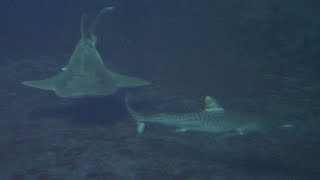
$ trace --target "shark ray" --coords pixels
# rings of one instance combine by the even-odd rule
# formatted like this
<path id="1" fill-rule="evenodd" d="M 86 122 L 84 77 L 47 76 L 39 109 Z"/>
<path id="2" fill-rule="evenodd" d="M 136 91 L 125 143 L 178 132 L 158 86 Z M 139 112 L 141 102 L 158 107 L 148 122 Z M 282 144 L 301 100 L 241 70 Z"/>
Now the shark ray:
<path id="1" fill-rule="evenodd" d="M 97 96 L 105 96 L 114 94 L 119 88 L 126 88 L 144 86 L 151 84 L 150 82 L 139 78 L 120 74 L 112 71 L 105 66 L 99 52 L 96 47 L 97 38 L 94 32 L 96 27 L 100 20 L 102 15 L 114 9 L 113 7 L 106 7 L 98 13 L 91 23 L 90 22 L 87 14 L 82 15 L 80 28 L 81 30 L 81 37 L 72 54 L 67 65 L 61 69 L 63 70 L 55 75 L 46 79 L 40 80 L 25 81 L 21 84 L 35 88 L 54 91 L 57 96 L 67 98 L 75 98 Z"/>
<path id="2" fill-rule="evenodd" d="M 273 121 L 270 117 L 259 116 L 249 113 L 241 112 L 225 111 L 211 96 L 206 96 L 204 100 L 204 106 L 203 110 L 198 112 L 180 113 L 164 113 L 152 114 L 148 115 L 140 113 L 132 109 L 129 105 L 128 101 L 128 97 L 127 95 L 125 100 L 126 104 L 126 107 L 129 113 L 136 122 L 137 124 L 137 131 L 139 134 L 144 132 L 145 127 L 145 123 L 155 123 L 173 127 L 175 127 L 177 132 L 194 131 L 214 133 L 223 134 L 227 136 L 241 135 L 246 134 L 252 132 L 265 132 L 265 130 L 271 127 L 270 121 Z M 287 124 L 277 125 L 275 126 L 281 128 L 286 128 Z"/>

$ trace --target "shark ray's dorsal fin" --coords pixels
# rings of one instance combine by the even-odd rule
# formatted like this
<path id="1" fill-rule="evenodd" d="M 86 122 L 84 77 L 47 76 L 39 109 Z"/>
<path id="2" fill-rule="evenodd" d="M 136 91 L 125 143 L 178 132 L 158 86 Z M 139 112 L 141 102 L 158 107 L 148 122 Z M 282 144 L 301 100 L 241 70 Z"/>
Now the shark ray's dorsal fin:
<path id="1" fill-rule="evenodd" d="M 204 100 L 205 105 L 204 107 L 204 111 L 211 112 L 222 112 L 225 110 L 217 103 L 218 102 L 211 97 L 210 96 L 206 96 Z"/>
<path id="2" fill-rule="evenodd" d="M 101 21 L 103 15 L 109 11 L 113 10 L 115 8 L 113 7 L 106 7 L 99 11 L 99 13 L 93 19 L 89 17 L 87 13 L 83 13 L 81 17 L 80 27 L 81 37 L 80 42 L 79 42 L 74 53 L 75 55 L 80 54 L 84 51 L 83 50 L 84 47 L 88 49 L 89 48 L 84 46 L 88 45 L 93 48 L 95 48 L 97 40 L 97 35 L 96 37 L 95 32 L 96 28 Z M 64 71 L 68 69 L 69 65 L 75 63 L 71 61 L 74 59 L 75 59 L 78 61 L 79 58 L 73 58 L 71 56 L 71 59 L 68 64 L 61 68 L 62 71 Z M 99 57 L 99 60 L 102 65 L 103 63 L 101 57 Z M 81 50 L 77 51 L 77 47 L 78 47 L 78 50 L 81 46 Z M 98 56 L 100 56 L 99 54 L 97 53 Z"/>
<path id="3" fill-rule="evenodd" d="M 81 38 L 90 38 L 90 27 L 89 29 L 90 25 L 88 15 L 85 13 L 83 13 L 81 18 L 80 29 L 81 34 Z"/>

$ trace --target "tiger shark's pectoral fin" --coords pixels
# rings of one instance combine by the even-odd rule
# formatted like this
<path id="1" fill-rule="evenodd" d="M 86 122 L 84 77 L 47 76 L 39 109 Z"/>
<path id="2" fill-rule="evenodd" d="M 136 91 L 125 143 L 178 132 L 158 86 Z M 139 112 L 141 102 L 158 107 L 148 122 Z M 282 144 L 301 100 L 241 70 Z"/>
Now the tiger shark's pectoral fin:
<path id="1" fill-rule="evenodd" d="M 114 79 L 117 83 L 117 86 L 120 87 L 136 87 L 150 85 L 151 83 L 145 80 L 139 78 L 133 77 L 128 76 L 119 74 L 117 73 L 112 73 L 112 75 Z"/>
<path id="2" fill-rule="evenodd" d="M 22 82 L 22 84 L 30 87 L 46 90 L 54 90 L 54 86 L 53 79 L 51 78 L 47 78 L 49 79 L 40 80 L 26 81 Z"/>

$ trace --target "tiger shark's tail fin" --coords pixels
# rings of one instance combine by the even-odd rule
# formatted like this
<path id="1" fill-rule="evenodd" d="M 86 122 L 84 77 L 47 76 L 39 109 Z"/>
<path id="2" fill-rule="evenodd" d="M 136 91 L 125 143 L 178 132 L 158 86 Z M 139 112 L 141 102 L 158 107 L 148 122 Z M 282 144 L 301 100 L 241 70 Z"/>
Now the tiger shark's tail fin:
<path id="1" fill-rule="evenodd" d="M 141 114 L 135 111 L 130 107 L 129 102 L 129 98 L 127 93 L 125 96 L 125 102 L 126 108 L 129 113 L 134 120 L 136 120 L 137 127 L 137 131 L 139 134 L 143 133 L 145 127 L 144 120 L 145 122 L 145 117 Z"/>
<path id="2" fill-rule="evenodd" d="M 137 112 L 132 109 L 129 104 L 129 97 L 128 93 L 126 93 L 125 98 L 125 102 L 126 108 L 127 110 L 134 120 L 139 121 L 141 118 L 142 120 L 142 115 L 139 115 L 141 114 Z"/>

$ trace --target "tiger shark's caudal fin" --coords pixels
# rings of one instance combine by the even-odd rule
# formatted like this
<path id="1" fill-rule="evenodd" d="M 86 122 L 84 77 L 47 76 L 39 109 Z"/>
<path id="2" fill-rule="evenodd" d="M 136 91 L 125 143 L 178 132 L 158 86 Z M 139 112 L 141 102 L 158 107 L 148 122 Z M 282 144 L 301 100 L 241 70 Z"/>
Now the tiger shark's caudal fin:
<path id="1" fill-rule="evenodd" d="M 144 117 L 144 116 L 137 112 L 132 109 L 129 105 L 128 94 L 126 94 L 125 97 L 125 102 L 126 108 L 129 113 L 134 120 L 136 120 L 137 127 L 137 131 L 139 134 L 143 133 L 145 127 L 145 123 L 143 122 L 145 118 Z"/>

